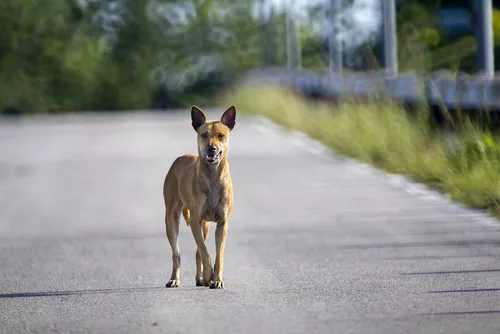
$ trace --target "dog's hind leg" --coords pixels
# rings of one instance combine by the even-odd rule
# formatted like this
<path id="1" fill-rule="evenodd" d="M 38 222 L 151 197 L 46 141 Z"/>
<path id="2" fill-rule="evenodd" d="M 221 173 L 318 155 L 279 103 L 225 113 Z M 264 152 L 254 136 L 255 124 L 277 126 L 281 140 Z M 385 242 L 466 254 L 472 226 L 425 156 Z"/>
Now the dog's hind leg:
<path id="1" fill-rule="evenodd" d="M 178 238 L 180 219 L 181 210 L 181 206 L 177 203 L 166 209 L 166 232 L 172 251 L 172 271 L 170 280 L 167 282 L 166 287 L 178 287 L 180 282 L 180 274 L 181 256 L 178 244 Z"/>
<path id="2" fill-rule="evenodd" d="M 203 270 L 203 266 L 199 249 L 197 247 L 196 256 L 196 286 L 204 286 L 202 274 Z M 203 238 L 205 242 L 206 242 L 209 232 L 210 226 L 210 222 L 208 221 L 202 221 L 201 226 L 203 234 Z"/>
<path id="3" fill-rule="evenodd" d="M 205 286 L 209 286 L 211 282 L 213 273 L 213 269 L 211 264 L 211 260 L 204 238 L 201 226 L 204 223 L 200 220 L 191 218 L 190 225 L 200 256 L 203 267 L 203 271 L 202 269 L 203 275 L 202 284 Z"/>
<path id="4" fill-rule="evenodd" d="M 183 208 L 182 211 L 183 216 L 188 227 L 190 226 L 190 213 L 188 209 L 187 208 Z"/>

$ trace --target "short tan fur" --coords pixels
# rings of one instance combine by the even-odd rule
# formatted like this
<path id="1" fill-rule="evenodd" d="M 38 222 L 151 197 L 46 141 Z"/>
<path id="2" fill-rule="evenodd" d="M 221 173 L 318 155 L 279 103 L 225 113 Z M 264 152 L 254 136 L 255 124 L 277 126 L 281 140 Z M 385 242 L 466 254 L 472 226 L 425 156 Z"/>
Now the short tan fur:
<path id="1" fill-rule="evenodd" d="M 166 176 L 163 189 L 166 212 L 165 218 L 166 232 L 172 251 L 172 275 L 165 287 L 178 287 L 180 282 L 180 272 L 181 258 L 178 243 L 178 237 L 181 211 L 191 230 L 197 246 L 196 257 L 196 286 L 208 286 L 214 289 L 225 288 L 222 276 L 225 244 L 228 226 L 228 220 L 231 214 L 233 206 L 233 194 L 232 181 L 228 162 L 229 136 L 235 125 L 236 115 L 236 110 L 234 106 L 229 107 L 223 114 L 220 121 L 207 121 L 204 112 L 194 105 L 191 110 L 192 126 L 197 134 L 198 154 L 188 154 L 178 157 L 171 166 Z M 213 270 L 210 256 L 205 243 L 209 232 L 210 222 L 216 222 L 215 240 L 216 246 L 216 256 Z"/>

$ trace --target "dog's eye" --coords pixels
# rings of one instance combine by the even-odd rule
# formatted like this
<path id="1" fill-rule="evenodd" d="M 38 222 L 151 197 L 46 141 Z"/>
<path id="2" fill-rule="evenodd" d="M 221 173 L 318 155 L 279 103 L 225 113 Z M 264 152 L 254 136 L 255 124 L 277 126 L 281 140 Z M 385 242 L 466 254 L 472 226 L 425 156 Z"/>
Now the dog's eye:
<path id="1" fill-rule="evenodd" d="M 208 138 L 208 135 L 206 133 L 202 133 L 204 134 L 201 134 L 201 137 L 204 139 Z"/>
<path id="2" fill-rule="evenodd" d="M 224 139 L 224 135 L 222 134 L 218 134 L 218 136 L 219 140 L 220 140 Z"/>

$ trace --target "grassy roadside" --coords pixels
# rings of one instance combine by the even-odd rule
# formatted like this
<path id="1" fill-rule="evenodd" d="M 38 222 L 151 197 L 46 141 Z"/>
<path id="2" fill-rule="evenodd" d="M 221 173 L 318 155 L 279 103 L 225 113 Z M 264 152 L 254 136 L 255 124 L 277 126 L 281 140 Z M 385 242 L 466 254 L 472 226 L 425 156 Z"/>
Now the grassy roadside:
<path id="1" fill-rule="evenodd" d="M 391 102 L 377 103 L 343 102 L 335 106 L 306 100 L 283 88 L 271 86 L 249 86 L 237 88 L 224 94 L 220 100 L 225 105 L 235 104 L 238 109 L 247 113 L 263 116 L 287 128 L 303 132 L 311 137 L 324 143 L 338 153 L 364 161 L 388 172 L 406 174 L 415 180 L 431 186 L 447 194 L 453 199 L 475 208 L 485 209 L 495 216 L 500 218 L 500 144 L 487 132 L 465 120 L 460 123 L 452 146 L 446 135 L 432 130 L 425 111 L 410 115 L 399 106 Z"/>

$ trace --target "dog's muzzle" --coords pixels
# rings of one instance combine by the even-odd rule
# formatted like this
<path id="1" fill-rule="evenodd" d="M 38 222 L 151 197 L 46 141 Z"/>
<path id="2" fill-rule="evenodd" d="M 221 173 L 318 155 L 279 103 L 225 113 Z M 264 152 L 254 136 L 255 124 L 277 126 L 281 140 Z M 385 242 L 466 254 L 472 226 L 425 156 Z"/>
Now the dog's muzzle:
<path id="1" fill-rule="evenodd" d="M 219 151 L 209 148 L 205 151 L 204 149 L 203 154 L 205 159 L 207 163 L 212 164 L 218 163 L 220 160 L 222 156 L 222 150 L 219 150 Z"/>

